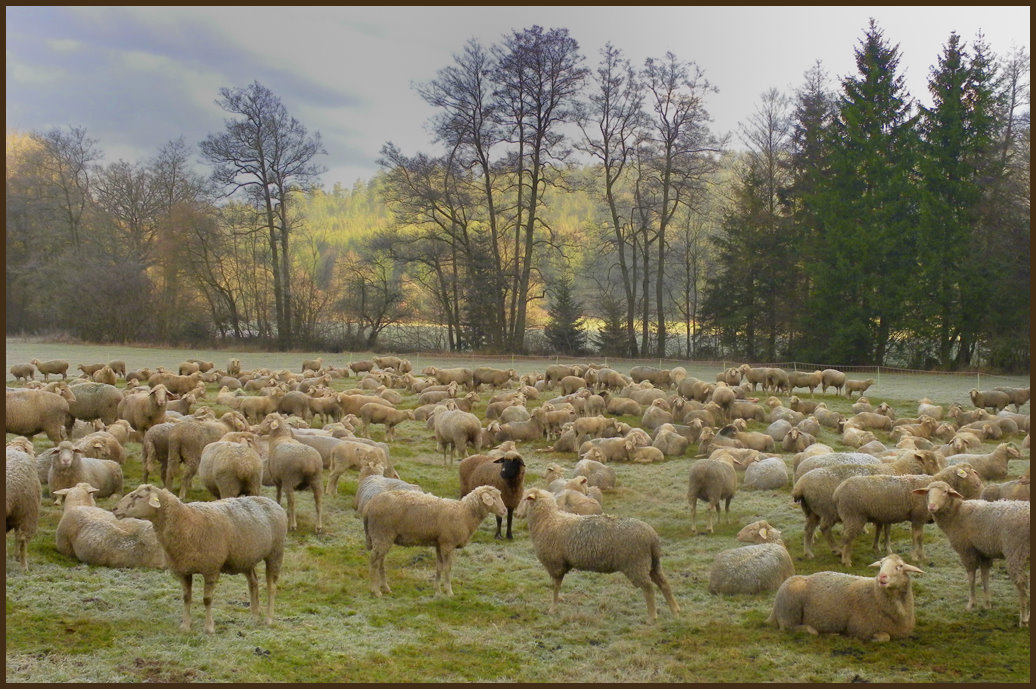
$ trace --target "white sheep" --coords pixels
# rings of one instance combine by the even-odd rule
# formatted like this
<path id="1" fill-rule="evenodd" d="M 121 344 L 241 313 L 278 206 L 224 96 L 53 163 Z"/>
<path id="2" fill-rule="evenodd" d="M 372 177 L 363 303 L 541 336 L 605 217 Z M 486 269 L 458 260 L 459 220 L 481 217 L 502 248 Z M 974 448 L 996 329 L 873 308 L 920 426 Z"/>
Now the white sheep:
<path id="1" fill-rule="evenodd" d="M 323 461 L 317 450 L 294 439 L 289 427 L 279 414 L 271 413 L 259 427 L 259 431 L 269 433 L 267 469 L 269 477 L 276 489 L 277 502 L 280 502 L 282 492 L 286 493 L 289 528 L 294 531 L 297 527 L 295 508 L 295 489 L 310 489 L 314 497 L 316 517 L 314 530 L 319 534 L 322 530 L 322 495 L 324 487 L 322 479 Z"/>
<path id="2" fill-rule="evenodd" d="M 541 489 L 531 489 L 525 495 L 516 513 L 520 518 L 527 518 L 531 537 L 537 557 L 552 579 L 553 593 L 549 614 L 556 613 L 563 577 L 572 569 L 605 573 L 621 572 L 644 593 L 648 620 L 652 622 L 656 619 L 654 585 L 660 588 L 673 614 L 679 613 L 679 608 L 661 568 L 661 541 L 653 528 L 642 520 L 604 515 L 576 515 L 560 511 L 552 493 Z"/>
<path id="3" fill-rule="evenodd" d="M 41 487 L 31 441 L 20 437 L 6 446 L 5 492 L 6 512 L 6 531 L 15 530 L 18 559 L 24 571 L 28 572 L 27 555 L 27 544 L 37 532 L 41 502 Z"/>
<path id="4" fill-rule="evenodd" d="M 406 482 L 400 479 L 385 476 L 386 468 L 382 463 L 367 461 L 361 467 L 356 492 L 354 496 L 354 507 L 357 518 L 362 518 L 366 511 L 367 503 L 376 495 L 389 490 L 409 490 L 417 492 L 425 492 L 419 485 Z"/>
<path id="5" fill-rule="evenodd" d="M 1009 460 L 1021 458 L 1021 450 L 1012 442 L 999 444 L 992 452 L 983 454 L 958 454 L 949 456 L 946 460 L 947 465 L 953 465 L 961 463 L 967 463 L 974 467 L 981 477 L 985 480 L 1003 479 L 1007 477 Z"/>
<path id="6" fill-rule="evenodd" d="M 893 554 L 869 565 L 880 569 L 874 578 L 827 571 L 789 577 L 783 582 L 777 592 L 772 613 L 767 621 L 782 630 L 806 631 L 811 634 L 838 633 L 861 639 L 881 642 L 908 636 L 913 630 L 915 622 L 910 573 L 925 573 L 920 569 L 906 563 L 897 555 Z"/>
<path id="7" fill-rule="evenodd" d="M 1028 571 L 1030 556 L 1030 502 L 1006 500 L 991 502 L 964 499 L 963 495 L 944 482 L 936 481 L 913 492 L 926 496 L 927 510 L 944 533 L 959 556 L 968 576 L 969 598 L 966 610 L 973 610 L 975 603 L 975 575 L 977 569 L 981 569 L 986 609 L 991 608 L 989 585 L 989 572 L 994 559 L 1005 559 L 1008 573 L 1018 592 L 1019 606 L 1019 627 L 1029 624 Z"/>
<path id="8" fill-rule="evenodd" d="M 60 489 L 55 493 L 63 496 L 63 511 L 55 533 L 56 548 L 60 553 L 87 564 L 110 567 L 133 567 L 162 568 L 166 567 L 166 555 L 158 540 L 151 522 L 142 519 L 128 518 L 119 519 L 110 511 L 97 507 L 93 497 L 97 489 L 87 483 L 80 483 L 73 487 Z"/>
<path id="9" fill-rule="evenodd" d="M 86 482 L 99 489 L 97 497 L 107 497 L 121 492 L 123 488 L 123 471 L 116 461 L 82 456 L 82 451 L 68 441 L 63 441 L 56 447 L 57 451 L 51 463 L 47 478 L 48 487 L 52 494 L 57 490 L 72 487 L 81 482 Z M 59 495 L 58 502 L 62 500 Z"/>
<path id="10" fill-rule="evenodd" d="M 435 546 L 437 555 L 436 576 L 436 587 L 452 597 L 451 569 L 455 550 L 467 544 L 477 528 L 490 512 L 501 518 L 506 515 L 507 509 L 502 500 L 499 489 L 493 486 L 479 486 L 459 501 L 411 491 L 391 490 L 375 495 L 367 504 L 363 519 L 367 549 L 370 553 L 369 568 L 372 594 L 377 597 L 392 592 L 386 581 L 384 562 L 387 553 L 393 544 L 413 546 Z"/>
<path id="11" fill-rule="evenodd" d="M 251 432 L 238 433 L 225 434 L 222 439 L 208 444 L 202 450 L 198 467 L 198 476 L 203 486 L 217 498 L 237 497 L 245 495 L 260 495 L 263 466 L 255 436 Z"/>
<path id="12" fill-rule="evenodd" d="M 781 537 L 781 533 L 764 519 L 745 526 L 737 535 L 736 539 L 749 545 L 720 552 L 715 559 L 709 573 L 709 592 L 715 594 L 755 593 L 776 590 L 784 580 L 795 574 L 794 565 Z"/>
<path id="13" fill-rule="evenodd" d="M 696 461 L 691 465 L 687 497 L 691 508 L 691 532 L 697 534 L 696 515 L 697 500 L 701 499 L 708 503 L 708 532 L 713 533 L 713 511 L 720 517 L 720 502 L 725 501 L 725 510 L 726 518 L 729 522 L 729 506 L 737 488 L 737 476 L 734 468 L 741 461 L 726 453 L 720 453 L 714 458 L 707 458 Z"/>
<path id="14" fill-rule="evenodd" d="M 221 573 L 245 573 L 249 589 L 251 610 L 257 622 L 260 618 L 258 584 L 255 568 L 260 561 L 264 561 L 268 596 L 265 623 L 272 625 L 276 587 L 283 558 L 288 522 L 286 511 L 269 497 L 251 496 L 185 504 L 169 491 L 145 484 L 125 496 L 113 510 L 116 517 L 134 517 L 151 521 L 167 558 L 168 569 L 182 582 L 184 604 L 181 631 L 189 631 L 191 626 L 190 608 L 193 573 L 204 577 L 205 631 L 213 634 L 215 630 L 212 614 L 212 593 Z"/>
<path id="15" fill-rule="evenodd" d="M 745 469 L 743 488 L 747 490 L 772 490 L 784 488 L 789 483 L 789 474 L 787 466 L 784 460 L 778 457 L 769 457 L 750 463 Z"/>

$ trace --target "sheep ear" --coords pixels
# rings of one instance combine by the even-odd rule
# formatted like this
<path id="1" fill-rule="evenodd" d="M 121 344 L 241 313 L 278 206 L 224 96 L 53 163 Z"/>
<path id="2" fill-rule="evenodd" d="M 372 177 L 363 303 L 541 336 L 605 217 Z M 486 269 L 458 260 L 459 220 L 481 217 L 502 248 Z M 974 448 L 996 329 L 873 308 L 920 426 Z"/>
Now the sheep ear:
<path id="1" fill-rule="evenodd" d="M 913 573 L 924 574 L 925 572 L 919 568 L 915 566 L 909 564 L 903 563 L 903 569 L 904 571 Z"/>
<path id="2" fill-rule="evenodd" d="M 914 494 L 923 495 L 928 495 L 926 494 L 930 491 L 929 490 L 926 486 L 925 488 L 920 488 L 912 490 L 913 495 Z M 962 470 L 957 470 L 960 471 L 964 471 Z"/>
<path id="3" fill-rule="evenodd" d="M 962 468 L 958 468 L 956 471 L 957 476 L 961 478 L 965 478 L 969 475 L 968 474 L 966 470 Z"/>
<path id="4" fill-rule="evenodd" d="M 880 567 L 882 563 L 882 561 L 881 560 L 874 562 L 867 566 L 870 567 Z"/>
<path id="5" fill-rule="evenodd" d="M 59 489 L 52 491 L 53 494 L 63 496 L 67 494 L 72 489 L 68 488 L 63 488 L 65 489 Z"/>
<path id="6" fill-rule="evenodd" d="M 156 508 L 161 508 L 161 503 L 158 494 L 150 494 L 148 501 L 149 506 Z"/>
<path id="7" fill-rule="evenodd" d="M 493 494 L 489 491 L 485 491 L 482 496 L 482 501 L 487 505 L 491 506 L 495 503 Z"/>
<path id="8" fill-rule="evenodd" d="M 768 538 L 768 533 L 766 527 L 761 527 L 758 531 L 758 535 L 762 538 Z"/>

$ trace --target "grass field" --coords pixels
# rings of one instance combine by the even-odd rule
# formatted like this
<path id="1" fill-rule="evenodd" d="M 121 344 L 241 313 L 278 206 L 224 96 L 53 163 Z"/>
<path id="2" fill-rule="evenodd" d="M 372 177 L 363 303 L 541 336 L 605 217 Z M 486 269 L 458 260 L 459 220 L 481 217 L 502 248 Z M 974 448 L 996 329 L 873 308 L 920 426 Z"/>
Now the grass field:
<path id="1" fill-rule="evenodd" d="M 454 562 L 452 599 L 434 594 L 435 557 L 432 548 L 392 548 L 385 565 L 393 593 L 377 600 L 370 595 L 362 528 L 351 507 L 357 475 L 344 476 L 337 494 L 324 502 L 324 533 L 314 534 L 312 497 L 299 496 L 299 531 L 289 534 L 273 627 L 255 626 L 247 609 L 247 586 L 242 576 L 224 575 L 214 593 L 215 635 L 203 633 L 200 579 L 196 577 L 193 632 L 180 633 L 180 585 L 168 572 L 98 568 L 79 564 L 55 552 L 54 533 L 61 512 L 45 497 L 40 529 L 29 548 L 30 572 L 24 575 L 13 557 L 13 536 L 6 540 L 6 680 L 12 682 L 122 681 L 311 682 L 521 681 L 526 682 L 1029 682 L 1030 635 L 1017 627 L 1017 599 L 1001 561 L 991 574 L 993 609 L 967 612 L 966 577 L 957 557 L 935 525 L 926 526 L 926 574 L 913 577 L 917 625 L 911 637 L 881 645 L 840 637 L 791 634 L 766 625 L 774 594 L 718 598 L 707 592 L 708 571 L 716 552 L 739 545 L 733 537 L 743 525 L 763 517 L 781 529 L 798 573 L 843 569 L 836 556 L 818 542 L 813 561 L 802 558 L 802 513 L 790 498 L 790 486 L 776 491 L 739 491 L 731 505 L 731 523 L 721 523 L 713 535 L 691 535 L 686 494 L 690 455 L 651 465 L 616 464 L 620 489 L 604 496 L 606 513 L 640 518 L 656 528 L 663 542 L 663 567 L 682 610 L 674 617 L 660 600 L 658 623 L 646 624 L 643 596 L 620 574 L 570 573 L 565 579 L 558 614 L 549 617 L 550 579 L 535 557 L 525 523 L 516 521 L 514 541 L 494 541 L 495 520 L 488 517 Z M 7 340 L 6 364 L 63 357 L 75 365 L 123 358 L 129 366 L 174 367 L 190 355 L 213 360 L 220 366 L 235 355 L 245 367 L 299 368 L 302 359 L 316 354 L 195 351 L 54 344 Z M 867 397 L 890 402 L 900 416 L 915 415 L 917 399 L 966 403 L 969 388 L 1029 384 L 1023 377 L 880 375 Z M 391 454 L 400 476 L 439 496 L 458 496 L 457 467 L 444 467 L 424 423 L 408 421 L 397 428 Z M 575 455 L 535 452 L 550 443 L 545 440 L 520 446 L 527 463 L 527 485 L 537 484 L 548 462 L 571 468 Z M 855 543 L 852 573 L 872 576 L 869 534 Z M 127 490 L 141 482 L 140 445 L 131 443 L 125 468 Z M 894 550 L 909 559 L 909 525 L 899 524 L 891 530 Z M 430 364 L 469 365 L 468 359 L 410 356 L 417 369 Z M 718 368 L 683 364 L 690 374 L 711 381 Z M 1011 479 L 1029 467 L 1029 450 L 1010 463 Z M 325 364 L 341 365 L 369 354 L 323 355 Z M 542 370 L 551 360 L 515 360 L 519 371 Z M 846 399 L 820 394 L 834 410 L 848 411 Z M 196 482 L 189 500 L 212 499 Z M 841 450 L 835 435 L 824 431 L 819 439 Z M 509 357 L 476 365 L 512 366 Z M 354 378 L 335 382 L 337 389 L 357 384 Z M 611 362 L 620 371 L 627 372 L 630 362 Z M 416 407 L 416 398 L 408 396 L 402 407 Z M 51 444 L 40 434 L 37 451 Z"/>

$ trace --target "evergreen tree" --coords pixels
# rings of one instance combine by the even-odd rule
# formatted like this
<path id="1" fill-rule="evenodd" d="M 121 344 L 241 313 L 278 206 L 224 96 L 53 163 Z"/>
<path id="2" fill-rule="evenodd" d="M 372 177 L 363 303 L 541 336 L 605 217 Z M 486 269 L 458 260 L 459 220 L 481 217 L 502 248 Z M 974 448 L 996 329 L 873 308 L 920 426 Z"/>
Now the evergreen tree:
<path id="1" fill-rule="evenodd" d="M 625 318 L 625 308 L 621 301 L 607 294 L 603 294 L 600 299 L 599 306 L 602 312 L 601 317 L 603 325 L 595 337 L 590 337 L 590 344 L 601 355 L 605 356 L 626 357 L 631 356 Z"/>
<path id="2" fill-rule="evenodd" d="M 544 333 L 553 351 L 561 354 L 580 355 L 585 353 L 587 337 L 582 316 L 582 305 L 573 297 L 571 280 L 562 278 L 554 285 L 552 298 L 548 313 L 550 318 Z"/>

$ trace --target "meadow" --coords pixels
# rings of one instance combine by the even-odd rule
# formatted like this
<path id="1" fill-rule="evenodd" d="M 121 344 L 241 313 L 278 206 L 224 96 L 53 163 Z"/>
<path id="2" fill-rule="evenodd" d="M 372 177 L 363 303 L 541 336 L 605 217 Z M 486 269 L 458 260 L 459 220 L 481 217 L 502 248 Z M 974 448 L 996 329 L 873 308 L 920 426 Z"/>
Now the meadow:
<path id="1" fill-rule="evenodd" d="M 692 450 L 685 456 L 650 465 L 615 464 L 620 487 L 603 498 L 606 513 L 640 518 L 655 527 L 663 542 L 662 566 L 682 610 L 674 616 L 659 598 L 658 622 L 646 623 L 643 595 L 621 575 L 573 571 L 566 576 L 557 615 L 547 615 L 551 581 L 536 559 L 525 523 L 516 519 L 513 541 L 494 539 L 495 519 L 487 518 L 453 563 L 453 598 L 435 594 L 433 549 L 393 547 L 385 563 L 391 594 L 375 599 L 370 593 L 362 526 L 352 507 L 357 474 L 347 474 L 324 506 L 324 532 L 315 535 L 312 495 L 299 495 L 299 530 L 289 534 L 273 627 L 253 624 L 243 576 L 223 575 L 214 593 L 215 635 L 203 633 L 200 578 L 196 578 L 193 631 L 180 633 L 181 585 L 165 571 L 110 569 L 79 564 L 54 550 L 54 533 L 61 510 L 45 497 L 38 533 L 29 546 L 30 572 L 24 574 L 13 557 L 13 536 L 6 539 L 6 680 L 10 682 L 189 682 L 520 682 L 1029 682 L 1030 630 L 1018 628 L 1017 597 L 1000 560 L 991 571 L 992 610 L 965 611 L 967 580 L 956 554 L 934 524 L 925 527 L 925 574 L 913 576 L 917 624 L 911 637 L 879 645 L 839 636 L 812 636 L 779 631 L 766 624 L 774 594 L 721 597 L 707 592 L 708 570 L 717 552 L 740 545 L 733 537 L 744 524 L 763 518 L 780 529 L 800 575 L 828 569 L 872 576 L 870 534 L 861 535 L 854 546 L 854 567 L 847 570 L 827 548 L 817 543 L 815 560 L 802 558 L 803 513 L 790 499 L 790 486 L 774 491 L 739 491 L 731 504 L 730 522 L 720 522 L 713 533 L 691 534 L 686 489 Z M 181 350 L 44 343 L 8 339 L 5 365 L 62 357 L 75 365 L 123 358 L 129 367 L 174 367 L 187 356 L 213 360 L 221 368 L 235 355 L 245 368 L 268 367 L 298 371 L 302 360 L 320 354 Z M 915 416 L 918 398 L 969 405 L 969 388 L 1029 384 L 1021 377 L 880 374 L 876 381 L 866 396 L 874 403 L 887 400 L 900 416 Z M 400 424 L 390 452 L 399 476 L 439 496 L 458 497 L 457 465 L 444 466 L 431 433 L 421 421 Z M 416 371 L 427 365 L 487 365 L 541 372 L 553 360 L 411 356 Z M 569 470 L 577 458 L 571 453 L 538 452 L 550 443 L 545 439 L 519 446 L 527 464 L 526 485 L 540 485 L 545 465 L 556 461 Z M 125 470 L 127 491 L 141 482 L 140 445 L 131 442 Z M 909 560 L 909 525 L 892 527 L 892 548 Z M 681 363 L 691 375 L 712 381 L 720 366 Z M 340 366 L 370 353 L 323 354 L 324 363 Z M 844 397 L 816 394 L 833 409 L 848 413 L 850 404 Z M 1029 467 L 1029 449 L 1009 464 L 1012 479 Z M 188 500 L 212 500 L 196 480 Z M 818 440 L 843 450 L 836 434 L 824 430 Z M 357 385 L 356 377 L 335 381 L 338 390 Z M 51 445 L 41 433 L 35 440 L 37 452 Z M 623 373 L 635 362 L 609 362 Z M 408 395 L 401 407 L 416 407 L 416 398 Z M 209 385 L 208 403 L 214 406 L 215 388 Z M 116 501 L 109 497 L 98 504 L 109 509 Z M 383 439 L 380 425 L 371 436 Z"/>

